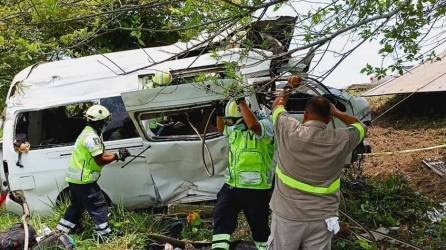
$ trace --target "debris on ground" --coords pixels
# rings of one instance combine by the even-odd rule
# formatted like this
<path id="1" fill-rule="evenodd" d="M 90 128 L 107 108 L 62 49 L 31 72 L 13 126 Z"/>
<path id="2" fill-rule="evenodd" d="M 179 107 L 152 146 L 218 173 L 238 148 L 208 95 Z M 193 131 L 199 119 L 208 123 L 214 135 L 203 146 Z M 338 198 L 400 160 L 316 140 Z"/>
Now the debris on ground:
<path id="1" fill-rule="evenodd" d="M 446 202 L 440 204 L 441 208 L 438 210 L 435 208 L 433 208 L 433 211 L 428 211 L 427 214 L 428 218 L 433 222 L 431 223 L 438 223 L 442 221 L 442 220 L 446 218 Z"/>
<path id="2" fill-rule="evenodd" d="M 426 166 L 428 167 L 437 174 L 441 176 L 442 177 L 446 177 L 446 165 L 444 161 L 440 160 L 424 159 L 426 160 L 422 160 L 422 163 Z"/>

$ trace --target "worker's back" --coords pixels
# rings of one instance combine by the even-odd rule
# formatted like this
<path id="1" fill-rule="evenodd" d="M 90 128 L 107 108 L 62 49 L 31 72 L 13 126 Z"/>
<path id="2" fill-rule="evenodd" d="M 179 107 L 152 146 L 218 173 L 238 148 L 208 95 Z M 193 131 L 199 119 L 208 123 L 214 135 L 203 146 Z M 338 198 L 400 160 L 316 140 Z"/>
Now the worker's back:
<path id="1" fill-rule="evenodd" d="M 278 149 L 278 162 L 280 173 L 309 185 L 323 187 L 329 187 L 338 181 L 343 166 L 346 158 L 356 146 L 359 141 L 359 135 L 355 128 L 333 129 L 327 128 L 326 124 L 320 121 L 312 120 L 302 124 L 292 117 L 287 114 L 283 114 L 279 118 L 275 127 L 275 136 Z M 272 208 L 278 215 L 291 220 L 314 220 L 323 219 L 337 215 L 339 200 L 339 190 L 337 189 L 324 191 L 319 194 L 302 191 L 288 186 L 280 180 L 276 180 L 277 184 L 271 203 Z"/>

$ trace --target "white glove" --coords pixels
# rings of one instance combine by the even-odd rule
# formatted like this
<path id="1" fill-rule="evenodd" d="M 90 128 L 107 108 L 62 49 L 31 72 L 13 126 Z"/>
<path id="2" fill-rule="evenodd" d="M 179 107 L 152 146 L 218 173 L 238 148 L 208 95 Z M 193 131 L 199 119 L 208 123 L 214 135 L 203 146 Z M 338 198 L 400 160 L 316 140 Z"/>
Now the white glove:
<path id="1" fill-rule="evenodd" d="M 338 217 L 331 217 L 326 219 L 325 218 L 325 223 L 326 221 L 328 231 L 330 231 L 334 233 L 332 234 L 337 234 L 339 231 L 340 230 L 339 219 Z"/>

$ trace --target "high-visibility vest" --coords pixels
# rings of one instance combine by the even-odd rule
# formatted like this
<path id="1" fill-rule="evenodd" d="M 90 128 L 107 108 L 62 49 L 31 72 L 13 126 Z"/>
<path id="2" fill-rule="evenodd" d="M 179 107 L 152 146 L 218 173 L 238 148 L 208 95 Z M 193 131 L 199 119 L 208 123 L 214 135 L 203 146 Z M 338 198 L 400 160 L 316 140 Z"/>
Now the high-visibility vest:
<path id="1" fill-rule="evenodd" d="M 324 187 L 316 186 L 305 183 L 295 179 L 283 173 L 281 169 L 277 165 L 276 169 L 276 173 L 278 178 L 282 183 L 291 188 L 301 191 L 313 194 L 320 195 L 326 195 L 331 194 L 337 192 L 340 188 L 340 178 L 338 178 L 329 185 L 330 186 Z"/>
<path id="2" fill-rule="evenodd" d="M 250 130 L 235 128 L 228 136 L 230 148 L 229 153 L 229 162 L 227 171 L 225 177 L 227 184 L 233 187 L 255 189 L 269 189 L 272 185 L 273 174 L 272 160 L 274 149 L 273 139 L 270 137 L 265 137 L 260 139 Z"/>
<path id="3" fill-rule="evenodd" d="M 85 138 L 92 133 L 96 133 L 94 129 L 87 125 L 77 139 L 75 145 L 75 149 L 73 153 L 70 160 L 69 167 L 66 173 L 65 180 L 67 182 L 77 184 L 87 184 L 96 182 L 99 178 L 101 174 L 101 166 L 98 165 L 86 146 L 85 145 Z"/>

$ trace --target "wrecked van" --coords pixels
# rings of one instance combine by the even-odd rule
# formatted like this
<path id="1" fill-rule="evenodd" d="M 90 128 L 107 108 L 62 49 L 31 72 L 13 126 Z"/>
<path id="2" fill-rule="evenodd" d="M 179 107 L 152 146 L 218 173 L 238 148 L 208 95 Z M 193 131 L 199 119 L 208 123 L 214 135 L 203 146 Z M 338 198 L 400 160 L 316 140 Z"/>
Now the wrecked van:
<path id="1" fill-rule="evenodd" d="M 284 59 L 270 61 L 271 55 L 289 49 L 289 37 L 261 31 L 267 21 L 262 21 L 255 25 L 261 30 L 247 36 L 260 40 L 267 37 L 273 45 L 244 51 L 242 46 L 233 46 L 214 52 L 209 44 L 231 39 L 231 33 L 206 42 L 200 39 L 167 46 L 101 54 L 33 65 L 18 73 L 13 80 L 7 96 L 3 128 L 2 159 L 3 165 L 0 171 L 1 190 L 22 191 L 33 213 L 49 214 L 57 201 L 63 200 L 68 191 L 64 176 L 77 137 L 85 125 L 82 113 L 92 104 L 102 104 L 112 112 L 112 119 L 102 135 L 106 149 L 113 152 L 122 147 L 128 148 L 132 155 L 139 155 L 130 163 L 115 162 L 105 167 L 99 180 L 101 187 L 110 203 L 120 203 L 130 209 L 213 200 L 224 181 L 223 177 L 226 167 L 228 146 L 225 138 L 216 131 L 215 104 L 226 100 L 225 89 L 236 81 L 225 74 L 228 63 L 234 64 L 245 84 L 253 86 L 257 91 L 249 97 L 255 110 L 269 112 L 273 97 L 271 93 L 285 83 L 275 76 L 288 61 Z M 345 94 L 334 94 L 322 84 L 308 78 L 304 88 L 290 98 L 288 109 L 299 118 L 302 114 L 304 102 L 313 95 L 327 95 L 346 111 L 360 118 L 368 112 L 368 106 Z M 156 71 L 169 71 L 175 80 L 168 86 L 153 87 L 150 80 Z M 294 17 L 280 17 L 272 20 L 277 25 L 292 24 L 289 31 L 294 30 Z M 6 206 L 8 210 L 21 214 L 21 207 L 7 199 Z M 213 80 L 196 81 L 197 76 L 210 75 Z M 333 121 L 333 126 L 343 126 L 337 121 Z"/>

